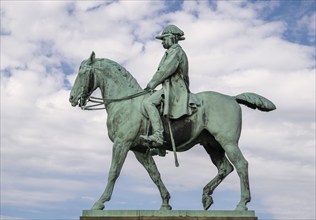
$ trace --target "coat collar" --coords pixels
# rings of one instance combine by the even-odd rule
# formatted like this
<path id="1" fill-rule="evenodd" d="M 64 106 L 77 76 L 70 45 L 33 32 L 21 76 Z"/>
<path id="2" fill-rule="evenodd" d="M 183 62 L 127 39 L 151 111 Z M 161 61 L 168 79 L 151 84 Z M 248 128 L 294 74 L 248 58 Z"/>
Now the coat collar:
<path id="1" fill-rule="evenodd" d="M 166 54 L 167 54 L 171 51 L 179 47 L 181 48 L 181 46 L 180 45 L 176 43 L 177 44 L 173 44 L 170 48 L 166 50 Z"/>

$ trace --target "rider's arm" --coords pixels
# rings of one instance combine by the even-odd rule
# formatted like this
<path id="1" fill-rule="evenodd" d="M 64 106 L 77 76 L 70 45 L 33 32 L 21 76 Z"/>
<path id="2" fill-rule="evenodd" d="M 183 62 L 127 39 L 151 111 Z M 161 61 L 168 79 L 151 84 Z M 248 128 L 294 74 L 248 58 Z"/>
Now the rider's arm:
<path id="1" fill-rule="evenodd" d="M 178 48 L 176 48 L 169 51 L 168 50 L 168 54 L 165 60 L 161 62 L 161 63 L 157 71 L 154 75 L 152 79 L 150 81 L 147 86 L 147 88 L 152 89 L 153 89 L 163 82 L 166 79 L 176 72 L 180 62 L 180 58 L 178 52 Z"/>

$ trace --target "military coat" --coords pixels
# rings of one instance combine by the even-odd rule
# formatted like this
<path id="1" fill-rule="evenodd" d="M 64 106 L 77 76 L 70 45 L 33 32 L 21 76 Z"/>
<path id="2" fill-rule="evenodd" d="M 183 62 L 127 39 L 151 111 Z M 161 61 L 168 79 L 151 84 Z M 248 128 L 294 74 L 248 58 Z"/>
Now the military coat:
<path id="1" fill-rule="evenodd" d="M 152 89 L 156 88 L 161 83 L 164 95 L 164 116 L 174 119 L 176 119 L 184 115 L 190 115 L 190 110 L 188 106 L 189 96 L 189 88 L 188 65 L 188 60 L 186 55 L 182 47 L 178 44 L 174 44 L 168 49 L 160 62 L 158 69 L 151 80 L 146 87 Z"/>

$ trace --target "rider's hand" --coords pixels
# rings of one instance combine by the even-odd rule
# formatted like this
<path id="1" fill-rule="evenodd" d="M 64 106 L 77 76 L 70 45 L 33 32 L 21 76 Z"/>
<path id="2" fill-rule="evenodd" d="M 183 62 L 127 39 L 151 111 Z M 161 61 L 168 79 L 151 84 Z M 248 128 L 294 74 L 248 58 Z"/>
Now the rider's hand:
<path id="1" fill-rule="evenodd" d="M 154 90 L 154 84 L 150 82 L 148 83 L 146 88 L 148 88 L 148 90 Z"/>
<path id="2" fill-rule="evenodd" d="M 152 94 L 154 91 L 154 90 L 147 87 L 143 90 L 150 92 L 148 93 Z"/>
<path id="3" fill-rule="evenodd" d="M 154 90 L 155 89 L 149 88 L 147 85 L 146 88 L 143 90 L 150 92 L 150 94 L 153 94 Z"/>

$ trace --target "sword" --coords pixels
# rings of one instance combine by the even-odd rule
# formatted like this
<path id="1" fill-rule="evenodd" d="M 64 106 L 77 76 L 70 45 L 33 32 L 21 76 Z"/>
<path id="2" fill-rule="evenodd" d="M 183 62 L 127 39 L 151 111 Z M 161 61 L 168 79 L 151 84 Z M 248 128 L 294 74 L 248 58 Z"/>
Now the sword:
<path id="1" fill-rule="evenodd" d="M 171 128 L 171 124 L 169 118 L 167 118 L 168 125 L 170 133 L 170 137 L 173 151 L 175 160 L 175 166 L 178 167 L 179 167 L 179 164 L 177 156 L 175 142 L 173 136 L 172 130 Z"/>

